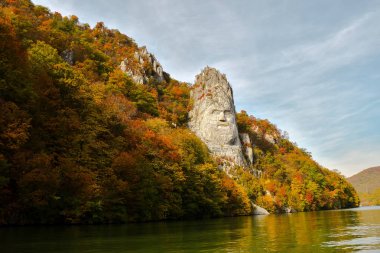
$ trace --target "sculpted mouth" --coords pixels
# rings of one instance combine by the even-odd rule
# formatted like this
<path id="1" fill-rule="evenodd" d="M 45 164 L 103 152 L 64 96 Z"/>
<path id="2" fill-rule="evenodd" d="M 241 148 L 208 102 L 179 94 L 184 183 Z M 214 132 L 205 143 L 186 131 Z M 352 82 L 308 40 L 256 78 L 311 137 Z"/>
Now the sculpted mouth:
<path id="1" fill-rule="evenodd" d="M 228 127 L 232 125 L 228 123 L 227 123 L 220 123 L 216 126 L 221 127 Z"/>

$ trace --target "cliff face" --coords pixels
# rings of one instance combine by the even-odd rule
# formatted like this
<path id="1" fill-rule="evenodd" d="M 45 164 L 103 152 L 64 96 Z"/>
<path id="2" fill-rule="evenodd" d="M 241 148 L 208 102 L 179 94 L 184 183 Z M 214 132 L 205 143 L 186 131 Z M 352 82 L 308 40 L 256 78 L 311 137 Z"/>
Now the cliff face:
<path id="1" fill-rule="evenodd" d="M 189 127 L 202 141 L 206 143 L 212 154 L 222 161 L 223 167 L 227 168 L 234 165 L 245 166 L 249 164 L 246 160 L 243 154 L 243 147 L 240 140 L 236 120 L 236 114 L 232 89 L 226 78 L 226 76 L 214 68 L 206 67 L 200 74 L 196 76 L 196 80 L 191 93 L 191 98 L 193 103 L 193 107 L 189 114 Z M 252 152 L 249 151 L 245 153 L 250 157 L 248 162 L 252 163 Z M 250 141 L 245 138 L 245 142 L 250 143 Z"/>
<path id="2" fill-rule="evenodd" d="M 133 81 L 139 84 L 144 84 L 148 82 L 149 76 L 153 76 L 156 80 L 160 82 L 164 79 L 163 70 L 162 66 L 157 60 L 153 54 L 149 53 L 145 47 L 140 47 L 134 54 L 132 59 L 125 58 L 120 64 L 120 69 L 125 73 L 132 78 Z"/>

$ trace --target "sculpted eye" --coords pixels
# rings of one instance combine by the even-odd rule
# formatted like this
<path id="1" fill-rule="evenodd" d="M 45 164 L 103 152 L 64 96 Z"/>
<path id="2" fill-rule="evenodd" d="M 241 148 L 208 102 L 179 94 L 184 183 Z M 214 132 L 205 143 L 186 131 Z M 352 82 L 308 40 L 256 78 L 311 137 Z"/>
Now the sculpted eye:
<path id="1" fill-rule="evenodd" d="M 228 110 L 227 110 L 225 111 L 224 112 L 225 116 L 228 117 L 232 117 L 232 112 Z"/>

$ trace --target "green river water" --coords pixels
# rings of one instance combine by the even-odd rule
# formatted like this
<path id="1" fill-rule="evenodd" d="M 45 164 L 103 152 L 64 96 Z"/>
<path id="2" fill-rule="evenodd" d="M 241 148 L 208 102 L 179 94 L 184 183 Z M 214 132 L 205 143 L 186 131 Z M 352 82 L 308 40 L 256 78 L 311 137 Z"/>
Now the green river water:
<path id="1" fill-rule="evenodd" d="M 57 226 L 35 227 L 6 227 L 0 228 L 0 253 L 16 253 L 20 252 L 41 253 L 49 252 L 90 253 L 107 252 L 111 253 L 132 252 L 249 252 L 289 252 L 293 253 L 322 252 L 380 252 L 380 207 L 368 207 L 362 208 L 343 210 L 246 217 L 239 217 L 191 221 L 161 222 L 137 224 L 89 226 Z"/>

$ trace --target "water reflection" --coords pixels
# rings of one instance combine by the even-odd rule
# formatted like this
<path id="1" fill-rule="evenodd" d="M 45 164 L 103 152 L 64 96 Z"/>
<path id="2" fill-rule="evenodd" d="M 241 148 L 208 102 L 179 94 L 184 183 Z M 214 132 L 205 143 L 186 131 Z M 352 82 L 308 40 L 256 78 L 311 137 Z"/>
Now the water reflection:
<path id="1" fill-rule="evenodd" d="M 344 221 L 331 231 L 328 238 L 323 244 L 324 246 L 333 248 L 359 251 L 364 252 L 380 252 L 380 214 L 378 208 L 364 208 L 360 211 L 354 210 L 348 210 L 335 213 L 341 213 L 340 221 Z"/>
<path id="2" fill-rule="evenodd" d="M 219 252 L 338 252 L 350 252 L 354 251 L 367 252 L 380 252 L 380 208 L 336 211 L 330 211 L 249 217 L 228 218 L 211 220 L 179 222 L 169 222 L 138 224 L 102 226 L 43 227 L 32 227 L 0 228 L 0 234 L 1 252 L 29 252 L 33 253 L 54 252 L 94 252 Z"/>

